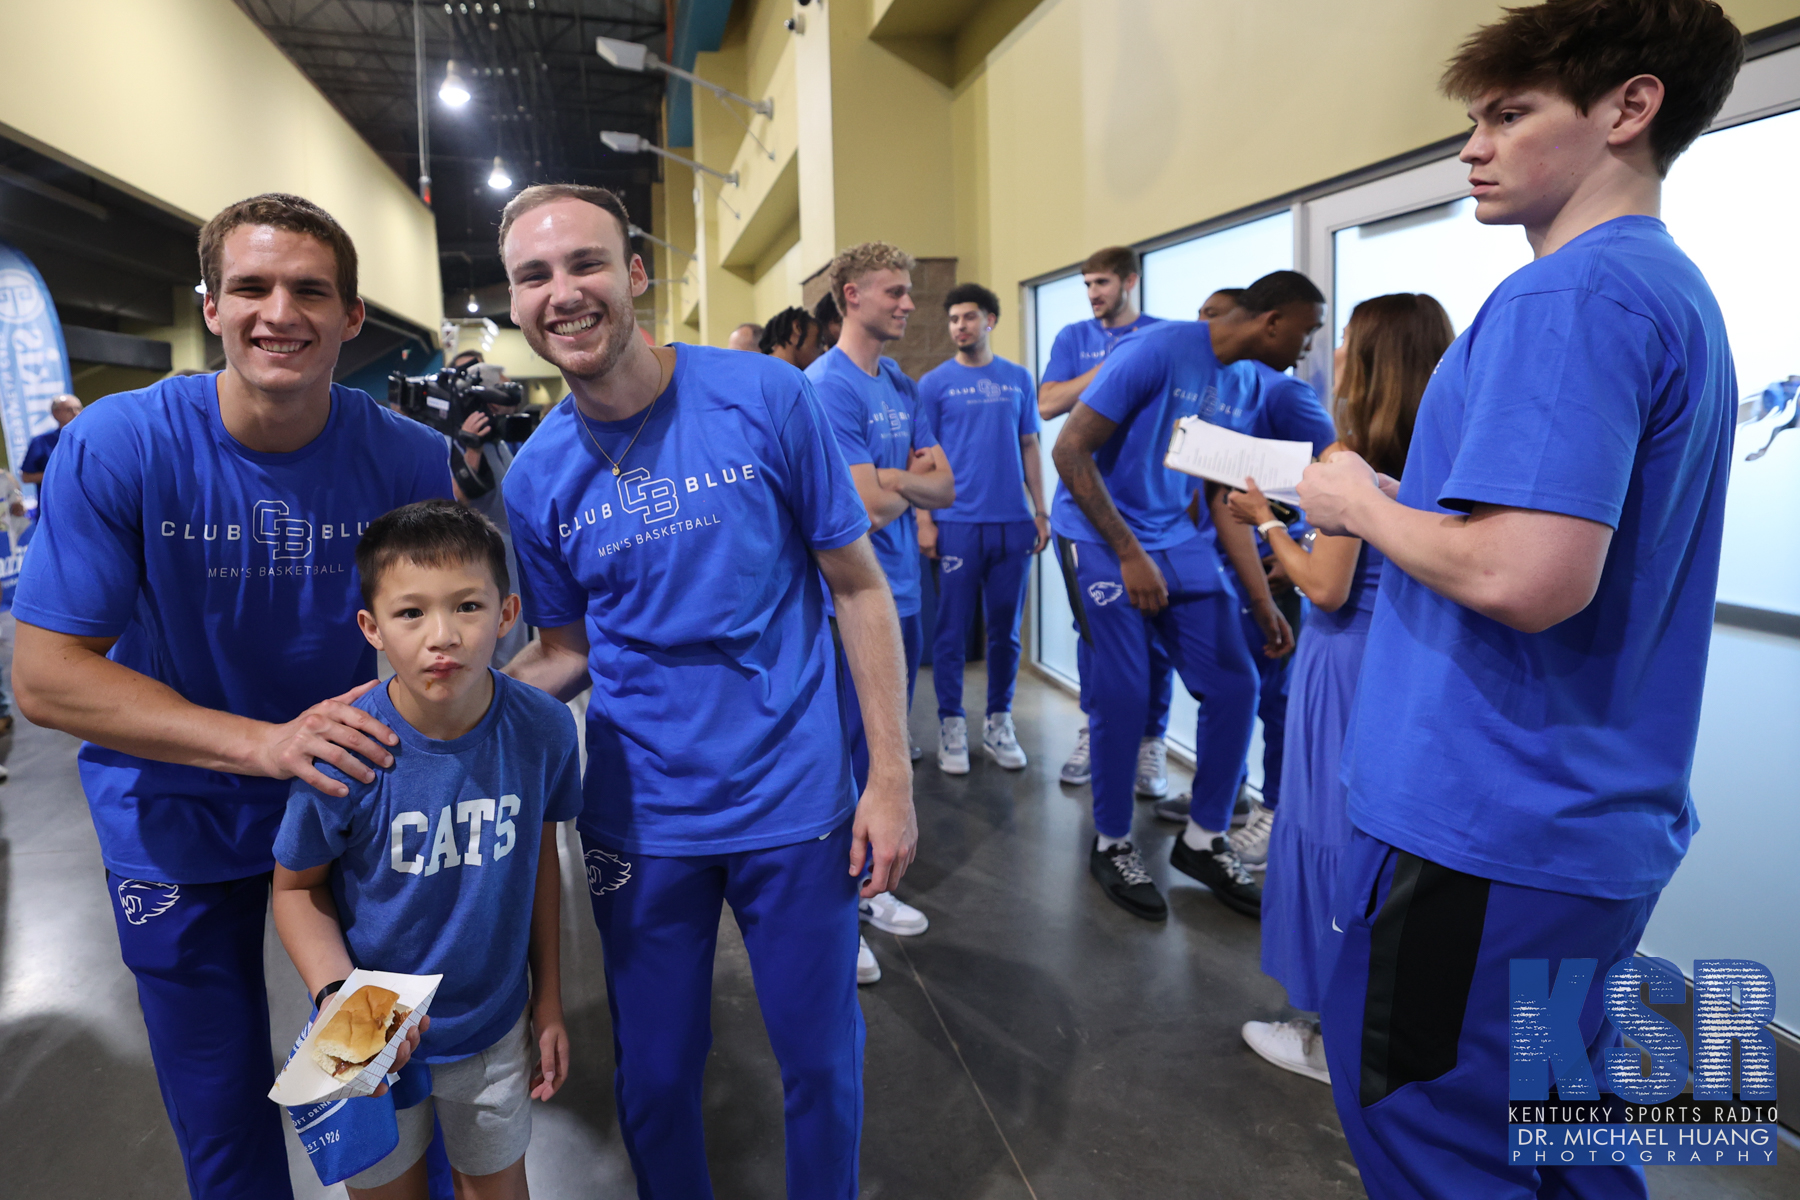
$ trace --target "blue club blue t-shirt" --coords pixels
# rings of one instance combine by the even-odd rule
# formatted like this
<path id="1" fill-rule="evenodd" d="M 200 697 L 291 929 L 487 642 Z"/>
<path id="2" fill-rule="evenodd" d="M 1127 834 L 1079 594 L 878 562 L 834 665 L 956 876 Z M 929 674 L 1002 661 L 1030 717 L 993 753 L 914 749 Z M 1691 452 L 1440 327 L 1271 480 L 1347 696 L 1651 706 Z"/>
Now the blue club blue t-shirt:
<path id="1" fill-rule="evenodd" d="M 394 680 L 355 701 L 400 736 L 392 768 L 375 768 L 375 781 L 363 784 L 324 763 L 319 770 L 350 788 L 347 797 L 330 797 L 295 779 L 275 843 L 275 858 L 286 868 L 300 872 L 331 862 L 330 883 L 350 958 L 357 969 L 444 975 L 430 1008 L 431 1028 L 422 1036 L 418 1056 L 428 1062 L 446 1062 L 486 1050 L 508 1032 L 526 1006 L 529 990 L 527 954 L 543 825 L 575 818 L 582 808 L 578 739 L 570 709 L 547 693 L 489 670 L 495 684 L 492 702 L 476 728 L 451 741 L 422 735 L 398 713 L 389 695 Z"/>
<path id="2" fill-rule="evenodd" d="M 1737 390 L 1723 319 L 1706 281 L 1654 217 L 1630 216 L 1608 221 L 1509 276 L 1445 355 L 1422 398 L 1398 500 L 1412 508 L 1464 512 L 1479 503 L 1548 511 L 1603 523 L 1615 530 L 1594 599 L 1582 612 L 1538 634 L 1521 633 L 1437 595 L 1390 563 L 1383 577 L 1343 762 L 1352 821 L 1384 841 L 1452 868 L 1512 884 L 1604 898 L 1629 898 L 1658 892 L 1672 876 L 1697 825 L 1688 789 L 1711 631 Z"/>
<path id="3" fill-rule="evenodd" d="M 837 699 L 835 654 L 813 551 L 840 548 L 863 536 L 870 524 L 811 385 L 800 372 L 772 357 L 679 344 L 673 378 L 648 414 L 608 423 L 586 421 L 567 398 L 544 419 L 504 481 L 527 621 L 549 629 L 585 620 L 593 691 L 587 714 L 586 804 L 578 826 L 585 835 L 624 851 L 666 856 L 724 853 L 791 844 L 828 833 L 849 817 L 855 799 Z M 594 438 L 624 466 L 618 477 L 595 449 Z"/>
<path id="4" fill-rule="evenodd" d="M 1063 382 L 1077 378 L 1101 363 L 1127 336 L 1160 323 L 1162 319 L 1141 313 L 1129 324 L 1109 329 L 1097 318 L 1071 323 L 1060 330 L 1053 342 L 1051 352 L 1043 373 L 1043 382 Z"/>
<path id="5" fill-rule="evenodd" d="M 846 465 L 868 464 L 875 468 L 907 469 L 913 450 L 939 445 L 935 430 L 923 412 L 916 386 L 892 358 L 879 358 L 878 376 L 870 377 L 840 348 L 834 347 L 806 369 L 838 441 Z M 911 507 L 870 536 L 892 590 L 899 616 L 920 612 L 921 582 L 915 518 Z"/>
<path id="6" fill-rule="evenodd" d="M 1031 376 L 1023 367 L 996 356 L 985 366 L 973 369 L 952 358 L 924 375 L 917 385 L 920 402 L 930 426 L 942 446 L 957 481 L 954 504 L 933 514 L 936 521 L 1009 522 L 1033 520 L 1033 511 L 1024 488 L 1024 461 L 1020 438 L 1038 434 L 1040 424 Z"/>
<path id="7" fill-rule="evenodd" d="M 194 704 L 266 722 L 286 723 L 314 704 L 376 677 L 375 653 L 355 625 L 361 602 L 353 552 L 363 527 L 394 507 L 451 493 L 443 440 L 427 427 L 392 413 L 361 392 L 334 385 L 327 425 L 307 447 L 282 455 L 252 451 L 231 437 L 219 417 L 215 375 L 173 378 L 96 403 L 66 429 L 45 478 L 58 501 L 43 515 L 22 572 L 14 609 L 19 621 L 81 637 L 118 638 L 107 657 L 167 685 Z M 80 772 L 107 868 L 123 876 L 166 882 L 206 883 L 242 878 L 272 869 L 271 849 L 289 782 L 163 763 L 84 743 L 79 753 Z"/>
<path id="8" fill-rule="evenodd" d="M 1226 369 L 1213 352 L 1207 323 L 1163 320 L 1123 343 L 1106 360 L 1080 401 L 1119 426 L 1094 455 L 1095 463 L 1122 518 L 1146 550 L 1163 550 L 1183 543 L 1200 532 L 1185 512 L 1201 481 L 1163 465 L 1176 421 L 1197 414 L 1204 403 L 1215 403 Z M 1058 535 L 1076 541 L 1104 542 L 1064 487 L 1059 487 L 1052 511 L 1052 527 Z"/>

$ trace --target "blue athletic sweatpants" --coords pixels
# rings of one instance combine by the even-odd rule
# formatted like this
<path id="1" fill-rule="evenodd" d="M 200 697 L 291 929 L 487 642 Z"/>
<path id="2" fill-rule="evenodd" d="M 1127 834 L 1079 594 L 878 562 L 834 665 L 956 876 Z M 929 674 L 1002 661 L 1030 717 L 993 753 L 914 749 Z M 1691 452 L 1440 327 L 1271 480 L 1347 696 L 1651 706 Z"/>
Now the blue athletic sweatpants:
<path id="1" fill-rule="evenodd" d="M 962 698 L 967 638 L 978 604 L 985 601 L 988 687 L 986 714 L 1011 711 L 1021 649 L 1020 626 L 1032 552 L 1037 535 L 1035 522 L 1027 520 L 1003 523 L 939 522 L 937 567 L 938 603 L 933 650 L 934 684 L 940 718 L 965 716 Z"/>
<path id="2" fill-rule="evenodd" d="M 1076 647 L 1079 706 L 1084 715 L 1091 717 L 1090 681 L 1092 674 L 1090 641 L 1082 632 L 1080 591 L 1073 562 L 1073 542 L 1058 535 L 1056 539 L 1059 564 L 1063 573 L 1071 610 L 1077 614 L 1073 623 L 1078 636 Z M 1150 650 L 1149 685 L 1149 713 L 1142 737 L 1159 739 L 1165 736 L 1172 702 L 1173 666 L 1159 642 L 1152 641 Z"/>
<path id="3" fill-rule="evenodd" d="M 1641 1165 L 1551 1166 L 1513 1160 L 1508 1135 L 1510 959 L 1547 958 L 1552 979 L 1562 958 L 1593 958 L 1599 963 L 1579 1022 L 1597 1079 L 1604 1078 L 1604 1051 L 1622 1043 L 1620 1033 L 1605 1015 L 1600 980 L 1613 964 L 1633 954 L 1658 897 L 1610 900 L 1521 887 L 1468 875 L 1411 855 L 1356 829 L 1341 858 L 1332 929 L 1321 936 L 1337 944 L 1321 1014 L 1334 1100 L 1365 1188 L 1372 1200 L 1480 1200 L 1526 1196 L 1578 1200 L 1640 1200 L 1648 1194 Z"/>
<path id="4" fill-rule="evenodd" d="M 1293 654 L 1273 659 L 1265 656 L 1266 637 L 1248 607 L 1240 607 L 1241 627 L 1259 677 L 1257 713 L 1263 724 L 1263 804 L 1274 809 L 1279 803 L 1285 736 L 1285 723 L 1288 695 L 1289 668 L 1293 660 Z M 1301 630 L 1296 623 L 1293 631 L 1297 638 Z"/>
<path id="5" fill-rule="evenodd" d="M 291 1197 L 282 1110 L 266 1097 L 275 1079 L 264 968 L 264 938 L 270 874 L 213 884 L 175 884 L 128 879 L 106 873 L 124 962 L 134 974 L 162 1096 L 195 1200 L 267 1200 Z"/>
<path id="6" fill-rule="evenodd" d="M 1117 557 L 1107 545 L 1095 542 L 1071 543 L 1081 606 L 1077 616 L 1093 646 L 1088 665 L 1093 705 L 1089 713 L 1094 812 L 1097 831 L 1109 837 L 1126 837 L 1131 829 L 1137 753 L 1149 713 L 1152 647 L 1160 642 L 1189 691 L 1201 701 L 1195 744 L 1199 759 L 1190 809 L 1193 819 L 1209 830 L 1227 830 L 1253 729 L 1258 677 L 1240 626 L 1237 593 L 1225 575 L 1210 537 L 1198 536 L 1170 549 L 1150 552 L 1168 586 L 1169 606 L 1150 618 L 1133 608 L 1125 592 Z"/>
<path id="7" fill-rule="evenodd" d="M 702 1084 L 711 1038 L 712 976 L 721 905 L 729 902 L 746 944 L 765 1028 L 781 1070 L 785 1101 L 786 1183 L 788 1200 L 854 1200 L 857 1194 L 865 1027 L 856 993 L 855 969 L 859 935 L 857 879 L 849 874 L 850 822 L 820 839 L 768 849 L 692 857 L 655 857 L 622 852 L 582 838 L 590 897 L 604 952 L 604 967 L 615 1042 L 615 1093 L 620 1126 L 642 1200 L 706 1200 L 712 1195 L 702 1122 Z"/>
<path id="8" fill-rule="evenodd" d="M 851 755 L 853 775 L 859 797 L 866 785 L 868 773 L 868 750 L 861 709 L 850 670 L 839 640 L 837 647 L 838 682 L 841 718 Z M 910 713 L 922 651 L 922 620 L 917 612 L 899 617 L 907 672 L 907 706 Z"/>

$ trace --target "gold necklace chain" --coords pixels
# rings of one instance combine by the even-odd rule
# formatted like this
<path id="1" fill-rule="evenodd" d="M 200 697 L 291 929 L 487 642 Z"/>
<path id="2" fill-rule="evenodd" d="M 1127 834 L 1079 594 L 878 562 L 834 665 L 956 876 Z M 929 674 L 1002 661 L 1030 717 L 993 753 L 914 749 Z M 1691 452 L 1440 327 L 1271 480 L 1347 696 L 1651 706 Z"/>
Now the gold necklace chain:
<path id="1" fill-rule="evenodd" d="M 658 356 L 659 376 L 657 390 L 637 430 L 617 460 L 613 459 L 600 444 L 588 420 L 582 412 L 577 398 L 572 397 L 578 421 L 586 432 L 595 448 L 610 463 L 614 477 L 621 475 L 622 463 L 646 427 L 651 416 L 664 385 L 663 364 Z"/>

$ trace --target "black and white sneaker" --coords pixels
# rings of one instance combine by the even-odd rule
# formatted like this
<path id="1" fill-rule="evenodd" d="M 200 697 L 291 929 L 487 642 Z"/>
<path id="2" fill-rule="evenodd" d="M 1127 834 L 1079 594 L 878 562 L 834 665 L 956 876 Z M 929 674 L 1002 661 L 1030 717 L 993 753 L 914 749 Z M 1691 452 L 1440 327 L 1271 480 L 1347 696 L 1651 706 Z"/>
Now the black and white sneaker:
<path id="1" fill-rule="evenodd" d="M 1099 883 L 1108 898 L 1133 915 L 1146 920 L 1161 921 L 1167 918 L 1167 905 L 1145 868 L 1138 850 L 1128 842 L 1106 850 L 1100 849 L 1097 840 L 1090 854 L 1090 872 Z"/>
<path id="2" fill-rule="evenodd" d="M 1203 851 L 1190 848 L 1184 837 L 1176 837 L 1170 859 L 1171 866 L 1208 887 L 1223 904 L 1242 914 L 1260 919 L 1262 890 L 1225 837 L 1213 837 L 1210 850 Z"/>

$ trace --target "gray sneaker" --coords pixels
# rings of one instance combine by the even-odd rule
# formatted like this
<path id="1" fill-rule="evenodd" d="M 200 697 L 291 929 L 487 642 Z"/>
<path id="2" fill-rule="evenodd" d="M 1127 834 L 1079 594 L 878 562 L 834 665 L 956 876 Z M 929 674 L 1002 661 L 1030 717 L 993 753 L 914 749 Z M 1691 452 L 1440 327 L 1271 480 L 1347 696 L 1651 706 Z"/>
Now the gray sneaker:
<path id="1" fill-rule="evenodd" d="M 1060 782 L 1073 786 L 1079 786 L 1089 783 L 1091 778 L 1091 763 L 1088 725 L 1084 724 L 1079 731 L 1076 746 L 1059 772 Z"/>
<path id="2" fill-rule="evenodd" d="M 1265 807 L 1259 802 L 1253 802 L 1250 815 L 1243 828 L 1231 832 L 1228 839 L 1231 846 L 1246 865 L 1255 868 L 1264 866 L 1267 862 L 1270 836 L 1275 815 L 1275 810 Z"/>
<path id="3" fill-rule="evenodd" d="M 1143 798 L 1158 799 L 1167 796 L 1169 784 L 1166 765 L 1166 742 L 1160 738 L 1143 738 L 1140 744 L 1134 789 L 1136 795 Z"/>

